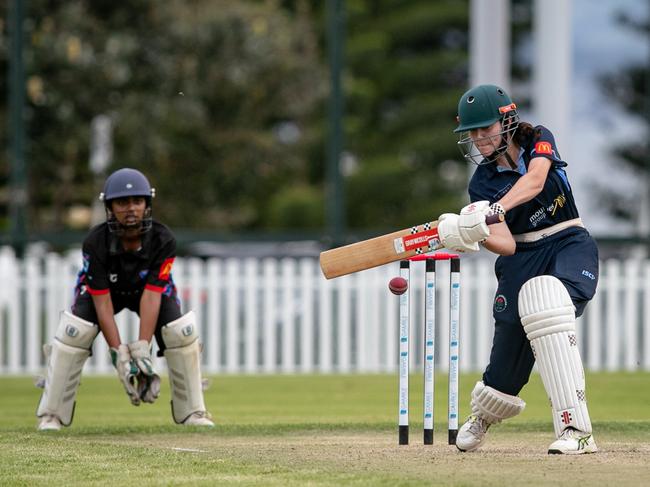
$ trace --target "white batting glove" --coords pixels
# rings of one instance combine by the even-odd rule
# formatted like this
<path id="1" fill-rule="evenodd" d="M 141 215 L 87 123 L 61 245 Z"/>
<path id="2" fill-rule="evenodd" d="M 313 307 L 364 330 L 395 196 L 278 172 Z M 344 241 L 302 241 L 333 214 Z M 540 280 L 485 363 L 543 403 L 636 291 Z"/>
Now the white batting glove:
<path id="1" fill-rule="evenodd" d="M 128 346 L 125 344 L 120 344 L 118 348 L 110 348 L 111 359 L 116 369 L 119 378 L 132 404 L 136 406 L 140 405 L 140 398 L 135 383 L 135 378 L 139 370 L 136 364 L 132 359 L 130 355 Z"/>
<path id="2" fill-rule="evenodd" d="M 151 347 L 148 341 L 144 340 L 139 340 L 128 345 L 132 357 L 138 369 L 137 378 L 137 389 L 139 398 L 144 402 L 153 403 L 160 393 L 160 378 L 154 369 L 151 354 Z"/>
<path id="3" fill-rule="evenodd" d="M 486 222 L 486 217 L 493 214 L 489 201 L 479 201 L 470 204 L 461 209 L 458 224 L 459 233 L 465 243 L 476 243 L 484 241 L 490 235 L 490 231 Z"/>
<path id="4" fill-rule="evenodd" d="M 438 219 L 438 224 L 437 228 L 438 232 L 438 236 L 442 245 L 446 248 L 458 252 L 474 252 L 479 251 L 479 246 L 477 242 L 466 242 L 460 232 L 459 224 L 460 216 L 452 213 L 442 214 Z"/>

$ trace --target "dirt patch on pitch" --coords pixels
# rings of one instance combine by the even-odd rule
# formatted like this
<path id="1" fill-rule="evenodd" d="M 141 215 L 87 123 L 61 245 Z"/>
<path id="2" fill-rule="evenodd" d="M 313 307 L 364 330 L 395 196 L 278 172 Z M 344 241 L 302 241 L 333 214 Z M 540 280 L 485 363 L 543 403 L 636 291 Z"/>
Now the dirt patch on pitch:
<path id="1" fill-rule="evenodd" d="M 597 438 L 601 451 L 596 454 L 575 456 L 547 455 L 546 449 L 551 439 L 549 435 L 532 433 L 507 433 L 494 435 L 482 450 L 472 453 L 463 453 L 444 443 L 444 434 L 436 437 L 434 446 L 422 446 L 420 437 L 412 438 L 412 444 L 405 446 L 396 445 L 396 436 L 374 433 L 317 434 L 310 435 L 298 434 L 275 437 L 221 437 L 217 435 L 179 435 L 165 440 L 164 444 L 155 444 L 156 448 L 173 449 L 181 454 L 223 458 L 243 464 L 278 466 L 299 470 L 321 471 L 326 481 L 328 472 L 349 473 L 358 480 L 380 478 L 389 483 L 392 479 L 411 484 L 503 486 L 518 483 L 528 483 L 532 485 L 615 485 L 619 487 L 644 484 L 650 476 L 650 467 L 647 461 L 650 450 L 650 441 L 628 441 L 617 438 Z"/>

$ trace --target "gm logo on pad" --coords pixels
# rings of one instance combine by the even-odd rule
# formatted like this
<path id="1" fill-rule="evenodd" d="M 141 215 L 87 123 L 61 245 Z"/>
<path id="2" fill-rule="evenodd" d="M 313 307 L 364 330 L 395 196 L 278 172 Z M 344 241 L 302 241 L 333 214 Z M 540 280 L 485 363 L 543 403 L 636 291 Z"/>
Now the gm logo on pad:
<path id="1" fill-rule="evenodd" d="M 72 338 L 76 337 L 79 333 L 79 331 L 75 326 L 71 325 L 67 325 L 65 330 L 66 334 L 67 335 Z"/>
<path id="2" fill-rule="evenodd" d="M 190 336 L 193 332 L 193 325 L 189 325 L 187 326 L 182 328 L 181 333 L 186 337 Z"/>

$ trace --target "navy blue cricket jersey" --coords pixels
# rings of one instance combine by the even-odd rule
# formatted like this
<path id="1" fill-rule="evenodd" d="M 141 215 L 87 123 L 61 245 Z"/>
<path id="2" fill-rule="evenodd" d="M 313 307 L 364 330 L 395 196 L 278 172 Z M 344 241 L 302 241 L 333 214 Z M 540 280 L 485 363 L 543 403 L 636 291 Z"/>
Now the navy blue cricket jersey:
<path id="1" fill-rule="evenodd" d="M 552 133 L 541 125 L 536 127 L 531 138 L 521 149 L 516 170 L 497 167 L 496 162 L 478 166 L 469 184 L 469 195 L 472 202 L 486 200 L 493 203 L 501 199 L 527 171 L 530 161 L 537 157 L 545 157 L 552 162 L 543 190 L 533 199 L 510 210 L 506 216 L 506 222 L 512 234 L 520 234 L 543 229 L 565 221 L 574 219 L 579 217 L 569 182 L 564 168 L 567 164 L 561 158 Z"/>
<path id="2" fill-rule="evenodd" d="M 544 275 L 554 276 L 564 284 L 575 306 L 576 315 L 580 316 L 595 293 L 598 280 L 598 251 L 594 241 L 585 228 L 571 227 L 534 242 L 518 242 L 514 255 L 499 256 L 495 264 L 495 271 L 498 283 L 493 305 L 493 315 L 495 322 L 495 330 L 489 364 L 483 375 L 483 382 L 506 394 L 517 395 L 529 378 L 535 359 L 520 319 L 518 308 L 518 295 L 523 284 L 533 277 Z M 530 161 L 537 157 L 545 157 L 552 162 L 542 191 L 534 198 L 508 211 L 506 222 L 512 234 L 521 234 L 546 228 L 579 217 L 571 189 L 564 169 L 567 165 L 561 158 L 551 131 L 542 126 L 536 126 L 530 139 L 521 148 L 516 169 L 497 168 L 496 162 L 479 166 L 470 181 L 469 192 L 471 201 L 487 200 L 492 203 L 501 199 L 527 171 Z"/>

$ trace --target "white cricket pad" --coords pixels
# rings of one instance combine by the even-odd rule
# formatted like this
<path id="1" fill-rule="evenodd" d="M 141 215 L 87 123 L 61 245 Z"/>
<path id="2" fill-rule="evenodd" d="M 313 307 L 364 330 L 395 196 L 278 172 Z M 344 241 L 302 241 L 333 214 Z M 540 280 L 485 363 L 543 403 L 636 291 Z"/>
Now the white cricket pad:
<path id="1" fill-rule="evenodd" d="M 478 381 L 473 390 L 471 396 L 471 405 L 472 413 L 478 416 L 491 424 L 495 424 L 519 414 L 524 410 L 526 404 L 521 398 L 504 393 L 484 384 L 482 381 Z"/>
<path id="2" fill-rule="evenodd" d="M 48 415 L 56 416 L 64 426 L 69 426 L 72 421 L 77 390 L 79 385 L 83 366 L 90 354 L 90 348 L 99 330 L 97 326 L 63 310 L 52 344 L 43 347 L 47 358 L 47 369 L 43 392 L 37 410 L 37 417 Z"/>
<path id="3" fill-rule="evenodd" d="M 560 437 L 563 431 L 570 427 L 591 434 L 592 429 L 586 401 L 584 372 L 576 338 L 574 308 L 570 295 L 560 280 L 552 276 L 540 276 L 527 281 L 520 290 L 518 303 L 521 320 L 533 351 L 543 383 L 550 400 L 553 412 L 553 420 L 556 437 Z"/>
<path id="4" fill-rule="evenodd" d="M 168 324 L 162 328 L 162 335 L 166 348 L 164 353 L 168 366 L 172 397 L 172 413 L 175 423 L 183 423 L 194 413 L 201 413 L 206 412 L 203 396 L 200 366 L 200 347 L 194 312 L 190 311 L 176 320 Z"/>

